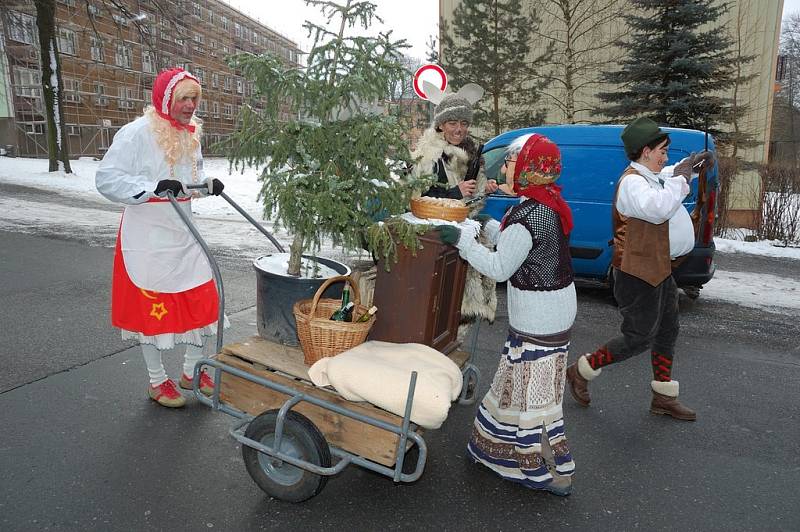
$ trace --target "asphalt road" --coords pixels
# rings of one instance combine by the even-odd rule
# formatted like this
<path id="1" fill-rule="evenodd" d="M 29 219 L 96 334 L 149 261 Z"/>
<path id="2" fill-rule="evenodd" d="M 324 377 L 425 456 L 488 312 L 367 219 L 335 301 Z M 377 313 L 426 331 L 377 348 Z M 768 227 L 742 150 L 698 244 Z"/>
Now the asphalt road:
<path id="1" fill-rule="evenodd" d="M 648 414 L 650 363 L 644 356 L 607 369 L 592 384 L 593 406 L 586 410 L 565 398 L 567 432 L 577 465 L 574 494 L 564 499 L 512 485 L 464 459 L 464 449 L 475 407 L 453 406 L 444 428 L 426 433 L 430 456 L 423 477 L 413 485 L 395 485 L 387 478 L 352 466 L 330 481 L 322 494 L 298 506 L 270 499 L 260 492 L 245 471 L 239 446 L 226 434 L 233 419 L 191 401 L 185 410 L 165 410 L 145 397 L 146 375 L 139 349 L 121 341 L 108 320 L 112 250 L 73 240 L 0 232 L 0 451 L 0 530 L 334 530 L 506 530 L 535 528 L 597 530 L 799 530 L 800 456 L 797 451 L 800 432 L 796 395 L 800 371 L 800 350 L 797 345 L 797 316 L 772 314 L 709 300 L 682 300 L 682 328 L 675 367 L 684 401 L 698 411 L 698 422 L 686 423 Z M 232 326 L 225 342 L 255 334 L 255 280 L 247 258 L 219 251 Z M 571 357 L 593 348 L 618 330 L 617 312 L 603 290 L 579 289 L 579 306 Z M 486 391 L 508 326 L 502 311 L 495 323 L 480 326 L 475 361 L 483 373 L 481 393 Z M 784 275 L 785 260 L 759 259 L 758 270 Z M 726 269 L 749 268 L 753 265 L 734 256 L 719 256 Z M 177 376 L 181 353 L 166 356 L 168 372 Z"/>

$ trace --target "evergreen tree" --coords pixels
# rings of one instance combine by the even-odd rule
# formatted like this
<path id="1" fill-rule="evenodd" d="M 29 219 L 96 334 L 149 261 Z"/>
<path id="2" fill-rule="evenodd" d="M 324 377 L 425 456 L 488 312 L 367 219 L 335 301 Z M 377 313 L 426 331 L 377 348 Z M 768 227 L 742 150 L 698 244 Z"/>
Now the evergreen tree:
<path id="1" fill-rule="evenodd" d="M 505 130 L 539 124 L 543 121 L 545 114 L 540 107 L 541 91 L 550 81 L 539 71 L 551 54 L 550 48 L 537 57 L 530 57 L 530 41 L 541 21 L 533 13 L 523 14 L 521 0 L 462 0 L 453 13 L 452 27 L 443 23 L 441 35 L 443 48 L 442 55 L 442 64 L 450 79 L 459 87 L 469 82 L 478 83 L 487 93 L 478 104 L 475 114 L 475 124 L 490 129 L 496 135 Z"/>
<path id="2" fill-rule="evenodd" d="M 302 253 L 318 251 L 324 237 L 346 249 L 359 249 L 367 239 L 371 250 L 385 257 L 393 255 L 395 243 L 387 233 L 386 224 L 375 224 L 376 218 L 405 211 L 411 191 L 421 187 L 398 178 L 410 164 L 411 159 L 403 128 L 395 116 L 381 112 L 374 104 L 390 97 L 394 86 L 408 75 L 401 59 L 405 41 L 392 41 L 388 32 L 372 37 L 348 34 L 357 25 L 367 29 L 375 16 L 375 4 L 363 1 L 306 0 L 307 4 L 319 7 L 328 20 L 336 23 L 335 31 L 306 21 L 305 26 L 314 39 L 304 68 L 287 67 L 283 60 L 269 53 L 261 55 L 239 54 L 230 63 L 254 84 L 258 105 L 243 105 L 237 129 L 228 141 L 229 158 L 237 167 L 262 166 L 260 197 L 264 204 L 264 215 L 293 234 L 287 275 L 300 275 Z"/>
<path id="3" fill-rule="evenodd" d="M 730 100 L 726 95 L 735 77 L 734 68 L 736 61 L 731 52 L 732 38 L 716 22 L 730 7 L 729 3 L 716 0 L 630 0 L 636 14 L 629 15 L 627 21 L 633 32 L 628 39 L 619 43 L 627 52 L 627 58 L 621 62 L 621 70 L 604 74 L 604 81 L 618 85 L 618 90 L 598 94 L 599 98 L 607 104 L 594 112 L 614 119 L 627 120 L 640 116 L 648 116 L 660 124 L 704 130 L 708 124 L 710 132 L 720 134 L 719 126 L 729 114 Z"/>

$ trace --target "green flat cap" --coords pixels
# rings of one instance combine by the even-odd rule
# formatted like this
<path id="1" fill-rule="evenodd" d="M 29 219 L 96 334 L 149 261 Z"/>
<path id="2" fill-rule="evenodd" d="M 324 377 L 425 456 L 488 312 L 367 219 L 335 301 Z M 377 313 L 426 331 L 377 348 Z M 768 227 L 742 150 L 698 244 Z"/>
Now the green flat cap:
<path id="1" fill-rule="evenodd" d="M 621 134 L 621 138 L 627 155 L 631 158 L 645 146 L 651 142 L 662 136 L 667 136 L 666 132 L 659 128 L 657 124 L 651 119 L 644 117 L 640 117 L 635 120 L 625 127 Z"/>

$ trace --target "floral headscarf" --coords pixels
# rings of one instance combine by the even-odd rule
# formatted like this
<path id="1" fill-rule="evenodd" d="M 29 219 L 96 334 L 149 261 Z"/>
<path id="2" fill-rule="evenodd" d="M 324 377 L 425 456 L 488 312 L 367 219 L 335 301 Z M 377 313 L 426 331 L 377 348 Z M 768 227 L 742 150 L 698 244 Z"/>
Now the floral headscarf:
<path id="1" fill-rule="evenodd" d="M 558 146 L 545 136 L 538 134 L 533 134 L 524 144 L 518 155 L 514 171 L 513 189 L 518 195 L 527 197 L 547 206 L 559 214 L 564 234 L 568 235 L 574 226 L 570 207 L 563 199 L 561 195 L 561 188 L 554 182 L 559 178 L 562 169 L 561 156 Z"/>

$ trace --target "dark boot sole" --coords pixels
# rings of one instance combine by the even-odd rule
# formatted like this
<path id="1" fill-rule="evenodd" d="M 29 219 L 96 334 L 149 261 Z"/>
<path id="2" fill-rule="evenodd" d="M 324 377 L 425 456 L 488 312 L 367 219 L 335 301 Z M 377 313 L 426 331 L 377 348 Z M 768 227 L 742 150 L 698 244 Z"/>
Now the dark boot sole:
<path id="1" fill-rule="evenodd" d="M 674 418 L 675 419 L 687 421 L 696 421 L 696 416 L 683 416 L 677 415 L 669 410 L 661 409 L 657 409 L 651 408 L 649 413 L 656 415 L 666 415 Z"/>
<path id="2" fill-rule="evenodd" d="M 573 381 L 567 377 L 567 382 L 570 394 L 573 398 L 580 406 L 585 407 L 589 407 L 591 400 L 586 401 L 578 396 L 575 392 L 573 388 Z"/>

